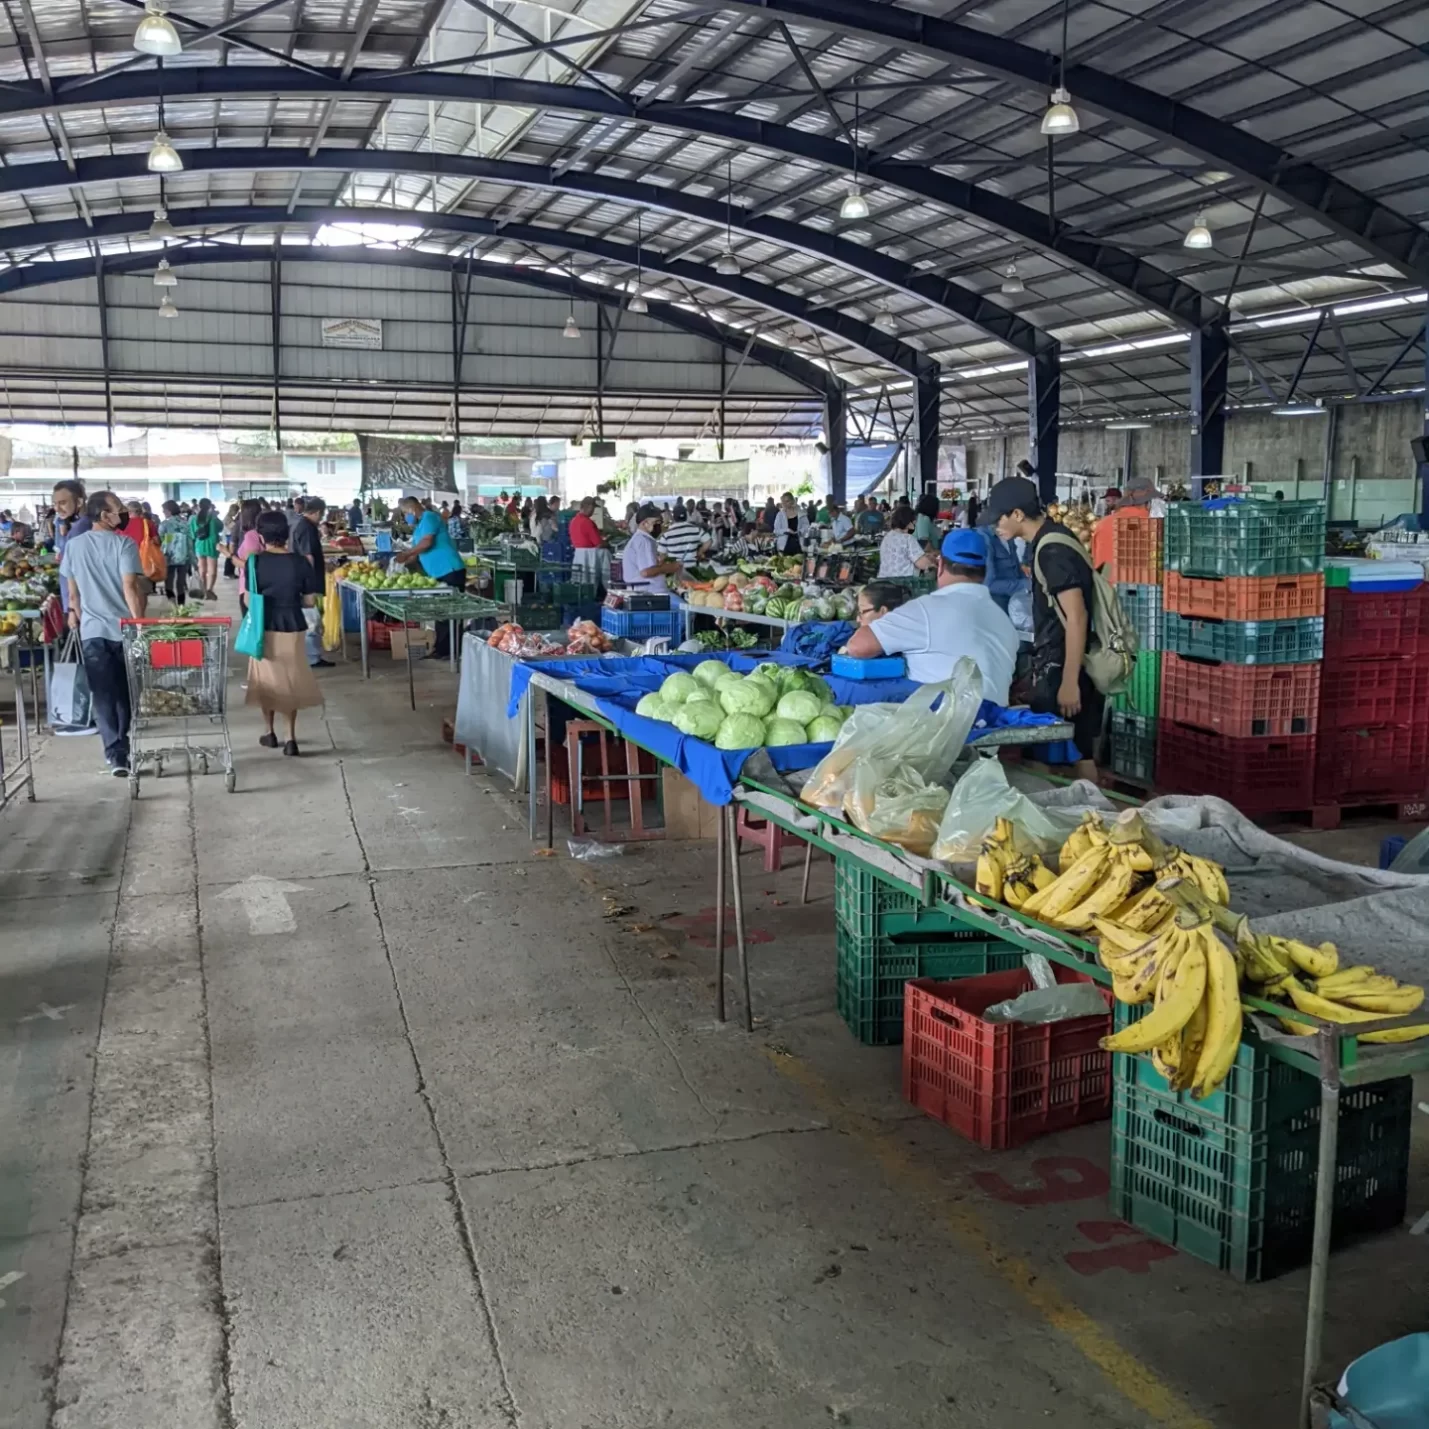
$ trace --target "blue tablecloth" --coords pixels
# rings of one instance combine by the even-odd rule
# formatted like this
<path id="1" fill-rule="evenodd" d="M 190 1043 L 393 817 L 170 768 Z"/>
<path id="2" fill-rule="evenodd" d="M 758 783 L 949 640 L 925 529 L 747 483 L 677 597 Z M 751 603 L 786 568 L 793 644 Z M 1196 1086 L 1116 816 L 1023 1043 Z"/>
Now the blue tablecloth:
<path id="1" fill-rule="evenodd" d="M 535 665 L 517 664 L 512 673 L 508 717 L 515 718 L 534 671 L 570 681 L 594 699 L 598 712 L 618 731 L 687 775 L 711 804 L 729 804 L 741 769 L 753 750 L 719 750 L 710 742 L 683 734 L 674 725 L 635 714 L 635 707 L 644 695 L 658 689 L 666 677 L 714 657 L 744 674 L 763 661 L 734 651 L 715 655 L 703 654 L 549 660 Z M 902 703 L 918 686 L 910 680 L 852 681 L 824 674 L 837 703 L 851 705 L 883 702 Z M 1015 710 L 984 701 L 972 737 L 998 727 L 1054 723 L 1056 717 Z M 814 766 L 832 747 L 832 742 L 774 747 L 765 750 L 776 770 L 784 773 Z M 806 657 L 778 654 L 764 658 L 794 667 L 814 663 Z"/>

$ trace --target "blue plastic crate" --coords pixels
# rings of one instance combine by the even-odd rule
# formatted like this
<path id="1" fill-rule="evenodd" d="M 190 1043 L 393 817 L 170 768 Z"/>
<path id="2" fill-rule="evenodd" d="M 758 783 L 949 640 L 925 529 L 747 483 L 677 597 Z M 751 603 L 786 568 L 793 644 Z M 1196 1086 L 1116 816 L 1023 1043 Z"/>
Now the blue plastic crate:
<path id="1" fill-rule="evenodd" d="M 887 656 L 871 659 L 862 659 L 836 654 L 831 659 L 831 671 L 834 675 L 853 680 L 865 681 L 903 678 L 906 674 L 906 663 L 902 656 Z"/>
<path id="2" fill-rule="evenodd" d="M 600 619 L 602 630 L 613 637 L 634 640 L 645 640 L 653 638 L 676 638 L 678 631 L 679 613 L 675 611 L 624 611 L 602 606 Z"/>

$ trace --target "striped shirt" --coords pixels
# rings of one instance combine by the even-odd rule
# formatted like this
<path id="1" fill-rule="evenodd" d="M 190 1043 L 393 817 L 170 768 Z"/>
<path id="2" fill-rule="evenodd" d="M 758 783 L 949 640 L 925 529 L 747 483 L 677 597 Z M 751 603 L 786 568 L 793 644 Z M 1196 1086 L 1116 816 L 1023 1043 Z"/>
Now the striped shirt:
<path id="1" fill-rule="evenodd" d="M 676 560 L 687 566 L 694 562 L 701 546 L 705 545 L 709 538 L 697 525 L 688 521 L 677 521 L 661 536 L 659 544 L 661 552 L 665 557 Z"/>

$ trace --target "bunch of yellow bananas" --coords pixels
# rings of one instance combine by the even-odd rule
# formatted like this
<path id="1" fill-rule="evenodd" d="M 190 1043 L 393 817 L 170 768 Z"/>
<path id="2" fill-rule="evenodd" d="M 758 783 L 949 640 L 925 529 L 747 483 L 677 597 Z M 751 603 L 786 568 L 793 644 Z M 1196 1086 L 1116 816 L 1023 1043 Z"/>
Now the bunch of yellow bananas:
<path id="1" fill-rule="evenodd" d="M 978 892 L 1001 902 L 1014 909 L 1020 909 L 1033 894 L 1052 883 L 1056 877 L 1035 852 L 1021 853 L 1015 846 L 1015 828 L 1008 819 L 999 816 L 992 832 L 983 841 L 977 862 L 976 887 Z"/>
<path id="2" fill-rule="evenodd" d="M 1150 1013 L 1102 1041 L 1102 1047 L 1114 1052 L 1151 1054 L 1155 1065 L 1175 1090 L 1188 1090 L 1201 1099 L 1219 1087 L 1234 1062 L 1241 1038 L 1242 1020 L 1237 962 L 1217 935 L 1210 917 L 1182 909 L 1161 932 L 1137 947 L 1128 947 L 1124 930 L 1115 930 L 1121 944 L 1105 933 L 1099 945 L 1099 957 L 1112 974 L 1115 997 L 1127 1004 L 1155 1003 Z"/>

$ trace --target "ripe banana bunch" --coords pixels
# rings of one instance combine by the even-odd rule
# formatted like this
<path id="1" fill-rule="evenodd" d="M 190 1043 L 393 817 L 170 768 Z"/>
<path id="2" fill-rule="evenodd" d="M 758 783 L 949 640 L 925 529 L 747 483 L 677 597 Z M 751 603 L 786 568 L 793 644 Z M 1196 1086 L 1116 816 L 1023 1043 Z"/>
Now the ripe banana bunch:
<path id="1" fill-rule="evenodd" d="M 1035 853 L 1019 853 L 1015 846 L 1015 828 L 1009 819 L 998 817 L 992 832 L 987 835 L 982 844 L 976 866 L 976 890 L 1017 910 L 1036 891 L 1051 884 L 1056 877 Z"/>
<path id="2" fill-rule="evenodd" d="M 1330 1021 L 1348 1024 L 1402 1017 L 1417 1010 L 1424 1001 L 1425 991 L 1421 986 L 1401 984 L 1391 977 L 1375 973 L 1372 967 L 1362 965 L 1342 970 L 1315 980 L 1313 991 L 1293 975 L 1282 984 L 1282 991 L 1299 1011 Z M 1357 1035 L 1359 1040 L 1372 1043 L 1393 1043 L 1415 1040 L 1429 1035 L 1429 1026 L 1413 1026 Z M 1289 1017 L 1281 1017 L 1281 1023 L 1290 1031 L 1307 1035 L 1315 1030 L 1313 1026 Z"/>
<path id="3" fill-rule="evenodd" d="M 1103 948 L 1101 955 L 1112 971 L 1115 995 L 1129 1002 L 1154 1002 L 1151 1012 L 1100 1043 L 1107 1051 L 1148 1054 L 1175 1090 L 1189 1090 L 1200 1100 L 1215 1090 L 1227 1076 L 1239 1049 L 1242 1027 L 1238 969 L 1233 956 L 1216 935 L 1211 919 L 1182 909 L 1167 928 L 1138 953 L 1112 953 Z"/>
<path id="4" fill-rule="evenodd" d="M 1077 828 L 1068 836 L 1060 850 L 1058 864 L 1059 869 L 1065 871 L 1096 844 L 1106 840 L 1104 816 L 1092 809 L 1085 814 Z"/>
<path id="5" fill-rule="evenodd" d="M 1094 917 L 1106 915 L 1111 908 L 1124 901 L 1130 893 L 1138 874 L 1130 860 L 1117 854 L 1109 842 L 1097 842 L 1077 858 L 1047 886 L 1036 891 L 1022 905 L 1022 911 L 1045 922 L 1074 931 L 1090 928 Z"/>
<path id="6" fill-rule="evenodd" d="M 1161 930 L 1170 922 L 1175 909 L 1156 885 L 1168 878 L 1184 879 L 1198 888 L 1213 902 L 1223 905 L 1229 901 L 1229 892 L 1221 865 L 1166 843 L 1147 827 L 1137 810 L 1128 810 L 1119 816 L 1108 832 L 1108 838 L 1115 847 L 1129 850 L 1138 868 L 1155 872 L 1155 878 L 1112 911 L 1112 920 L 1129 929 L 1148 934 Z"/>

